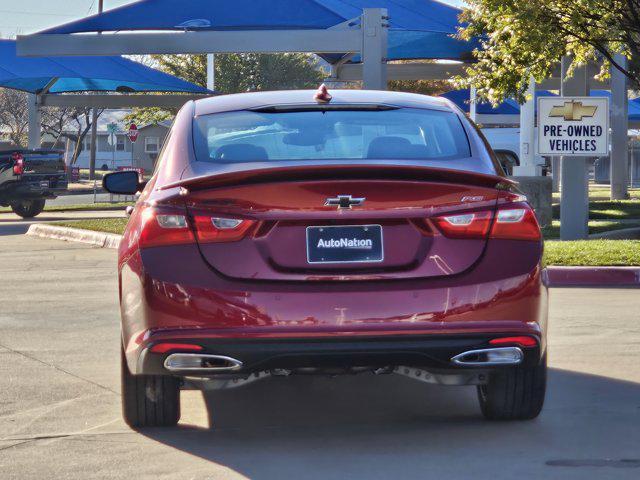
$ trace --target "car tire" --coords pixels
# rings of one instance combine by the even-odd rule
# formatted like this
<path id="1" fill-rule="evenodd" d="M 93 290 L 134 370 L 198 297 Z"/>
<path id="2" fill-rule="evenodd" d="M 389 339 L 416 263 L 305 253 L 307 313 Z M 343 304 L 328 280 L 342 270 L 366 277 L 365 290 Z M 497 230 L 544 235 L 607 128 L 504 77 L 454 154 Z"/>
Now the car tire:
<path id="1" fill-rule="evenodd" d="M 478 386 L 478 396 L 482 413 L 487 420 L 528 420 L 536 418 L 542 410 L 546 389 L 547 363 L 545 355 L 539 365 L 531 367 L 520 367 L 498 371 L 491 374 L 487 384 Z"/>
<path id="2" fill-rule="evenodd" d="M 128 426 L 135 428 L 142 427 L 160 427 L 175 426 L 180 418 L 180 383 L 178 379 L 170 376 L 150 375 L 135 375 L 131 374 L 127 365 L 124 352 L 122 352 L 121 370 L 122 404 L 123 417 Z"/>
<path id="3" fill-rule="evenodd" d="M 11 208 L 14 213 L 24 218 L 31 218 L 36 216 L 42 212 L 44 208 L 45 204 L 45 199 L 30 199 L 11 203 Z"/>

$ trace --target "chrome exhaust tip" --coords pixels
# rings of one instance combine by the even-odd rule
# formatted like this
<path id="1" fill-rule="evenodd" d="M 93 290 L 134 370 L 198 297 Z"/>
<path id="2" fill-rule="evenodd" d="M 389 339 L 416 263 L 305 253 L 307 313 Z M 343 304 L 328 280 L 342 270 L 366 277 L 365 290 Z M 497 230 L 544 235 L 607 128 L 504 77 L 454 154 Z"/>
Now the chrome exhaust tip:
<path id="1" fill-rule="evenodd" d="M 491 348 L 466 351 L 455 356 L 450 360 L 455 364 L 463 366 L 488 366 L 511 365 L 518 365 L 523 361 L 524 355 L 521 349 L 517 347 L 503 347 L 499 348 Z"/>
<path id="2" fill-rule="evenodd" d="M 173 372 L 188 371 L 213 372 L 229 372 L 241 369 L 243 365 L 241 361 L 227 356 L 203 354 L 183 353 L 176 353 L 168 356 L 164 362 L 164 367 L 168 370 Z"/>

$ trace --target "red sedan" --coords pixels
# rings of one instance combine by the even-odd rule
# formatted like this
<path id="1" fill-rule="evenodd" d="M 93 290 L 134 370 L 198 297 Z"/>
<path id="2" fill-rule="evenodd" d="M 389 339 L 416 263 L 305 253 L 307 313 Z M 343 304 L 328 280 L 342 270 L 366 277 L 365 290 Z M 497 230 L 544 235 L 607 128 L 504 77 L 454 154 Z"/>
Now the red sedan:
<path id="1" fill-rule="evenodd" d="M 180 420 L 179 389 L 204 388 L 231 380 L 241 383 L 270 375 L 320 374 L 401 374 L 432 383 L 477 386 L 482 413 L 489 419 L 532 419 L 540 413 L 545 396 L 547 296 L 541 267 L 542 241 L 534 212 L 504 173 L 482 135 L 460 110 L 447 100 L 397 92 L 338 90 L 328 93 L 323 90 L 252 93 L 223 96 L 188 103 L 180 110 L 158 159 L 156 171 L 148 183 L 140 183 L 136 172 L 115 172 L 104 177 L 104 187 L 115 194 L 141 192 L 120 245 L 118 266 L 122 323 L 122 366 L 124 419 L 131 426 L 174 425 Z"/>

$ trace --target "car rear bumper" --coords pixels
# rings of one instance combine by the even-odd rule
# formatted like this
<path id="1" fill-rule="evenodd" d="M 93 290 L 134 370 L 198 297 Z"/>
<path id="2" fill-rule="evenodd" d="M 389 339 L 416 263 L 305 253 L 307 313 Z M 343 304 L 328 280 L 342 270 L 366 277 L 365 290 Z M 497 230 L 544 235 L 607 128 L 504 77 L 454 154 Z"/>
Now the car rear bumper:
<path id="1" fill-rule="evenodd" d="M 502 367 L 495 364 L 460 365 L 453 358 L 466 352 L 496 348 L 488 342 L 497 335 L 424 335 L 346 338 L 231 339 L 205 338 L 195 335 L 190 337 L 183 332 L 179 339 L 179 344 L 196 345 L 203 348 L 197 352 L 182 348 L 162 353 L 153 353 L 152 346 L 178 341 L 169 331 L 158 335 L 151 335 L 139 355 L 132 369 L 134 373 L 161 375 L 211 376 L 223 373 L 248 374 L 257 372 L 282 370 L 295 373 L 330 372 L 346 372 L 361 370 L 389 369 L 399 366 L 417 367 L 436 373 L 453 373 L 471 369 L 492 369 Z M 176 353 L 222 357 L 235 361 L 232 368 L 216 368 L 191 371 L 167 368 L 166 359 Z M 541 348 L 537 347 L 517 347 L 523 353 L 520 365 L 536 365 L 541 357 Z"/>
<path id="2" fill-rule="evenodd" d="M 55 198 L 59 195 L 64 194 L 68 189 L 68 183 L 66 179 L 60 180 L 53 185 L 47 180 L 33 180 L 26 182 L 14 182 L 9 185 L 0 192 L 0 197 L 6 200 L 14 200 L 40 198 Z"/>
<path id="3" fill-rule="evenodd" d="M 529 335 L 538 338 L 540 352 L 546 349 L 547 293 L 539 263 L 539 254 L 500 241 L 489 246 L 480 262 L 469 272 L 455 276 L 409 281 L 335 282 L 254 282 L 238 281 L 220 276 L 204 264 L 195 246 L 185 245 L 168 249 L 157 248 L 127 253 L 127 242 L 122 242 L 120 267 L 122 335 L 129 368 L 134 373 L 168 373 L 162 365 L 166 356 L 151 353 L 149 349 L 157 342 L 192 343 L 203 347 L 202 353 L 232 357 L 242 361 L 244 371 L 279 368 L 305 368 L 310 362 L 330 366 L 332 362 L 385 366 L 410 364 L 433 368 L 460 368 L 451 364 L 450 359 L 464 350 L 484 345 L 491 338 L 509 335 Z M 514 251 L 519 253 L 518 261 L 506 261 Z"/>

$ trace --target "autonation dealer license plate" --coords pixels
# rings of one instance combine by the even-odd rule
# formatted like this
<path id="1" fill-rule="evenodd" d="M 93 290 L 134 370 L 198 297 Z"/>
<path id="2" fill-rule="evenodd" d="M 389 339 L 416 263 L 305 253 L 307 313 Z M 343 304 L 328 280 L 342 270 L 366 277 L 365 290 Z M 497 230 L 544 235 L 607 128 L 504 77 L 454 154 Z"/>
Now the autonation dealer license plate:
<path id="1" fill-rule="evenodd" d="M 307 243 L 307 259 L 309 263 L 347 263 L 370 262 L 383 262 L 383 248 L 382 229 L 380 225 L 355 225 L 353 226 L 319 226 L 307 227 L 306 231 Z"/>

